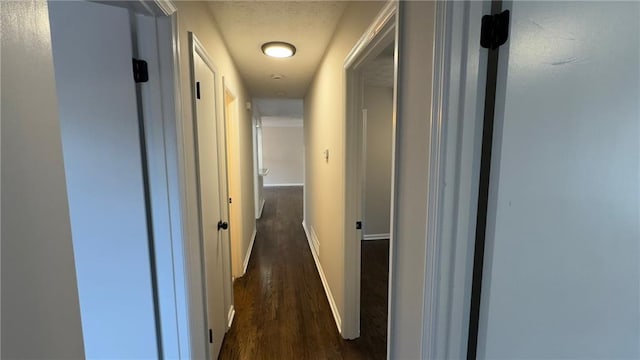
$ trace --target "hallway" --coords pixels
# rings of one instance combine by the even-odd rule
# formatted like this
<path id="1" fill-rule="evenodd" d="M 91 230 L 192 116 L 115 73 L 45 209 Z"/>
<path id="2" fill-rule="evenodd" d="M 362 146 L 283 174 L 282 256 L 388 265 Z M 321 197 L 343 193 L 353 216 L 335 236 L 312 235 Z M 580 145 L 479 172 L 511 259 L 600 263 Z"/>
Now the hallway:
<path id="1" fill-rule="evenodd" d="M 384 243 L 363 247 L 363 266 L 368 266 L 365 261 L 375 262 L 371 267 L 379 270 L 363 277 L 361 338 L 349 341 L 340 338 L 302 227 L 302 198 L 303 192 L 301 187 L 265 188 L 265 207 L 262 217 L 258 222 L 257 236 L 246 274 L 234 282 L 234 298 L 236 314 L 233 325 L 226 335 L 219 359 L 384 359 L 386 355 L 386 328 L 388 248 Z M 367 252 L 364 247 L 374 249 Z"/>

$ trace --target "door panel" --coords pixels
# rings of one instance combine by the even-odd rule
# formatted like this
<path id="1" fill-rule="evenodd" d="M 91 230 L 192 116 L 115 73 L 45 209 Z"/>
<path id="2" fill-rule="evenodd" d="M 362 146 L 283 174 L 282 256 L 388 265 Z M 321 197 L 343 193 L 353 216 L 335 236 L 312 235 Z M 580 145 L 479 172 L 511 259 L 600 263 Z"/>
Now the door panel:
<path id="1" fill-rule="evenodd" d="M 158 346 L 150 258 L 150 237 L 148 231 L 138 114 L 135 86 L 132 73 L 132 45 L 129 13 L 126 9 L 82 1 L 50 1 L 49 6 L 50 20 L 64 159 L 85 350 L 87 358 L 158 358 Z M 38 106 L 38 99 L 33 99 L 33 106 Z"/>
<path id="2" fill-rule="evenodd" d="M 196 130 L 201 227 L 201 233 L 203 244 L 207 312 L 207 323 L 212 332 L 211 355 L 214 360 L 218 356 L 226 328 L 224 297 L 223 264 L 224 255 L 222 237 L 217 225 L 221 218 L 221 205 L 224 200 L 220 198 L 218 165 L 220 160 L 217 148 L 216 93 L 216 78 L 213 72 L 198 53 L 194 51 L 194 79 L 197 85 L 196 92 L 200 94 L 200 98 L 196 100 Z"/>
<path id="3" fill-rule="evenodd" d="M 507 4 L 511 11 L 510 40 L 500 50 L 490 194 L 478 350 L 479 357 L 490 359 L 543 358 L 640 358 L 640 352 L 640 113 L 639 109 L 640 89 L 640 4 L 636 2 L 515 2 Z"/>

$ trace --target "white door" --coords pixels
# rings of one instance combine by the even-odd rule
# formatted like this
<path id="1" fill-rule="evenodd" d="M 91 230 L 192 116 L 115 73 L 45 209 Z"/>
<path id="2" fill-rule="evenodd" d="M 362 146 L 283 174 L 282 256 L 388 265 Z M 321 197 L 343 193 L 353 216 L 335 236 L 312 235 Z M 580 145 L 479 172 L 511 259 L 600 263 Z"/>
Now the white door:
<path id="1" fill-rule="evenodd" d="M 129 13 L 126 9 L 83 1 L 50 1 L 49 8 L 54 63 L 68 197 L 86 358 L 157 358 L 159 347 L 152 275 L 149 226 L 147 216 L 141 139 L 135 84 L 132 71 L 132 43 Z M 33 106 L 38 106 L 38 99 L 33 98 Z"/>
<path id="2" fill-rule="evenodd" d="M 640 6 L 638 2 L 514 2 L 506 3 L 512 14 L 509 41 L 500 48 L 495 123 L 478 349 L 478 358 L 495 359 L 596 359 L 640 359 Z"/>
<path id="3" fill-rule="evenodd" d="M 204 51 L 197 45 L 193 49 L 193 70 L 196 131 L 200 212 L 201 236 L 203 244 L 207 316 L 211 357 L 217 359 L 226 329 L 224 298 L 224 250 L 221 233 L 229 224 L 221 223 L 225 228 L 219 228 L 218 224 L 222 221 L 221 206 L 227 203 L 220 197 L 219 176 L 219 170 L 218 166 L 220 159 L 217 148 L 217 113 L 218 83 L 219 79 L 213 69 L 203 57 Z"/>

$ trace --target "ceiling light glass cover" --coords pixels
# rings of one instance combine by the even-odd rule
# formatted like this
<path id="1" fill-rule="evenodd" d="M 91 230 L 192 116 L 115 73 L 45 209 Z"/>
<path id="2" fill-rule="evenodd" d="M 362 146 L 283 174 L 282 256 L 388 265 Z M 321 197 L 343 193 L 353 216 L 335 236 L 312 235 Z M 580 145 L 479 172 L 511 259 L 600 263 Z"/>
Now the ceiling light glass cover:
<path id="1" fill-rule="evenodd" d="M 282 58 L 290 57 L 294 55 L 296 51 L 296 47 L 291 44 L 284 42 L 270 42 L 263 44 L 261 48 L 264 54 L 271 57 Z"/>

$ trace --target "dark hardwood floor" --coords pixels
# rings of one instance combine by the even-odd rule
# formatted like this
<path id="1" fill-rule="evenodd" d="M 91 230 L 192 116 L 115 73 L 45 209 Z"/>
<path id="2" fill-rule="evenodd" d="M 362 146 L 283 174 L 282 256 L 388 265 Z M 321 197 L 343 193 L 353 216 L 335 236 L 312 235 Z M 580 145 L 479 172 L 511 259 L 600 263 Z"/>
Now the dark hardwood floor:
<path id="1" fill-rule="evenodd" d="M 265 189 L 266 203 L 262 217 L 258 222 L 257 236 L 246 274 L 234 282 L 235 319 L 224 340 L 219 359 L 386 359 L 388 259 L 388 241 L 365 241 L 362 248 L 361 338 L 349 341 L 340 338 L 327 299 L 302 227 L 302 187 Z"/>

